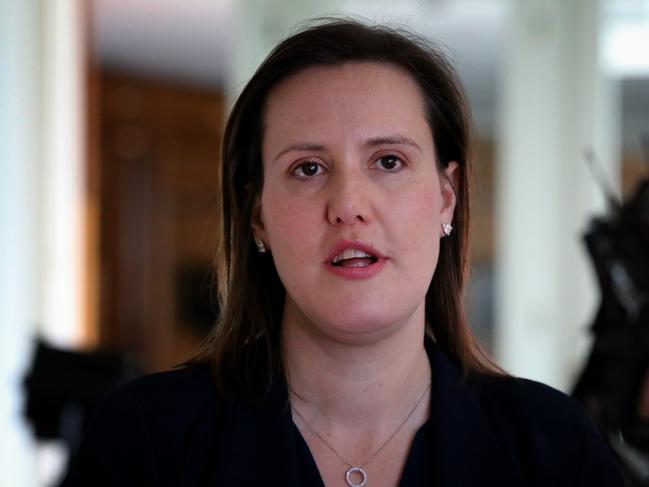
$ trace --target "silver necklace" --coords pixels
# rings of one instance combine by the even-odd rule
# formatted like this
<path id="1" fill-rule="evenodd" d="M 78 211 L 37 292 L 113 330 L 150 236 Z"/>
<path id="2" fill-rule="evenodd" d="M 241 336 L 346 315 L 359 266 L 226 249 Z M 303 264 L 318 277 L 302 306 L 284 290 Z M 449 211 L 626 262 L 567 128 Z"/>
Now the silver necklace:
<path id="1" fill-rule="evenodd" d="M 345 475 L 345 481 L 349 487 L 362 487 L 366 485 L 369 476 L 363 467 L 373 460 L 390 442 L 404 426 L 422 401 L 432 384 L 429 382 L 426 388 L 418 399 L 416 403 L 405 418 L 396 429 L 380 447 L 375 451 L 363 462 L 359 466 L 355 466 L 344 459 L 332 445 L 322 436 L 317 432 L 294 405 L 292 403 L 292 408 L 312 433 L 340 459 L 343 463 L 349 467 Z M 289 391 L 300 399 L 305 400 L 299 395 L 289 386 Z M 360 481 L 355 482 L 353 477 L 360 477 Z"/>

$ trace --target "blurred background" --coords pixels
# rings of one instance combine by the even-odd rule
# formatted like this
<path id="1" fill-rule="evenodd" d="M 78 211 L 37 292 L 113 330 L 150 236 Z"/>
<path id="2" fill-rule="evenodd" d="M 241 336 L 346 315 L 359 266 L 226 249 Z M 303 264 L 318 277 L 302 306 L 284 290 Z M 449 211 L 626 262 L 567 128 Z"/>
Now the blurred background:
<path id="1" fill-rule="evenodd" d="M 618 198 L 629 198 L 649 170 L 649 0 L 197 0 L 2 0 L 0 10 L 0 484 L 14 487 L 55 485 L 67 460 L 67 449 L 58 434 L 41 434 L 25 417 L 26 387 L 37 382 L 31 365 L 56 351 L 82 353 L 61 358 L 75 370 L 99 367 L 83 353 L 95 353 L 115 378 L 170 368 L 187 358 L 216 316 L 210 270 L 217 200 L 216 168 L 224 119 L 239 90 L 274 44 L 310 17 L 341 14 L 410 27 L 439 44 L 459 71 L 470 101 L 476 132 L 471 279 L 466 300 L 471 325 L 483 345 L 508 372 L 541 381 L 570 392 L 582 368 L 591 343 L 590 329 L 600 298 L 597 281 L 581 238 L 593 217 L 607 213 L 604 187 Z"/>

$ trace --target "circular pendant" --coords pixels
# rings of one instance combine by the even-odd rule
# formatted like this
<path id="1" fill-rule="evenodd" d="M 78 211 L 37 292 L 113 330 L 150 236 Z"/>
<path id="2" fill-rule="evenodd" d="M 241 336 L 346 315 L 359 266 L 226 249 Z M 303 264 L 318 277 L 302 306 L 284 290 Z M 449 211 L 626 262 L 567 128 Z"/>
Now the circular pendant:
<path id="1" fill-rule="evenodd" d="M 362 487 L 366 484 L 368 476 L 366 472 L 362 468 L 358 467 L 351 467 L 346 473 L 345 477 L 347 484 L 351 487 Z M 356 482 L 351 478 L 354 474 L 361 477 L 360 482 Z"/>

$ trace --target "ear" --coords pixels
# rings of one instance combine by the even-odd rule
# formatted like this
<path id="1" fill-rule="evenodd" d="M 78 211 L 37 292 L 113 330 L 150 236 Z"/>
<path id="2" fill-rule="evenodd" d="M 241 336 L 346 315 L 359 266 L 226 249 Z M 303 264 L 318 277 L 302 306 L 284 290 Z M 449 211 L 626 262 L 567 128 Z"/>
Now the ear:
<path id="1" fill-rule="evenodd" d="M 440 186 L 442 198 L 442 205 L 440 215 L 441 223 L 448 223 L 453 224 L 454 212 L 457 200 L 455 189 L 458 187 L 460 169 L 456 161 L 451 161 L 440 173 Z"/>
<path id="2" fill-rule="evenodd" d="M 253 204 L 251 216 L 251 225 L 254 241 L 262 240 L 267 249 L 269 248 L 269 244 L 264 224 L 260 197 L 256 197 Z"/>

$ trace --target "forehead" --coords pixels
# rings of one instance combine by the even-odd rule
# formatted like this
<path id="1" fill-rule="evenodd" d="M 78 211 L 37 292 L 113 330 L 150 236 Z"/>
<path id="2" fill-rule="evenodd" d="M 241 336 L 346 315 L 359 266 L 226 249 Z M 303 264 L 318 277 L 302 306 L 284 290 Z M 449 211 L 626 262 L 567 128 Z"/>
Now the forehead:
<path id="1" fill-rule="evenodd" d="M 409 73 L 398 67 L 386 63 L 366 62 L 351 62 L 340 65 L 310 67 L 284 80 L 270 91 L 264 112 L 264 148 L 278 139 L 340 137 L 351 136 L 350 129 L 359 137 L 369 137 L 386 133 L 404 133 L 413 137 L 426 137 L 432 140 L 426 117 L 424 101 L 419 86 Z"/>

